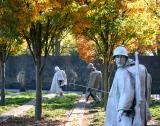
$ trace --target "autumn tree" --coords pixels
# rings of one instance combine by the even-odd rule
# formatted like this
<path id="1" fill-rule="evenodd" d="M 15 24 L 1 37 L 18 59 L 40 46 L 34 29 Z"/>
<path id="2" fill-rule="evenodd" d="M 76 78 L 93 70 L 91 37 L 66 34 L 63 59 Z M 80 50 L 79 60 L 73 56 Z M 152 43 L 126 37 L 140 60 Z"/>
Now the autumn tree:
<path id="1" fill-rule="evenodd" d="M 74 26 L 73 30 L 76 35 L 81 35 L 86 37 L 86 40 L 90 40 L 94 41 L 96 49 L 95 51 L 97 57 L 93 57 L 96 58 L 102 58 L 103 60 L 103 73 L 104 87 L 105 91 L 109 91 L 110 87 L 109 79 L 112 69 L 112 57 L 113 49 L 118 45 L 126 45 L 129 50 L 131 49 L 135 50 L 140 49 L 142 48 L 144 52 L 143 44 L 144 45 L 148 45 L 144 47 L 152 47 L 149 45 L 153 45 L 153 41 L 152 41 L 155 35 L 156 31 L 156 24 L 157 20 L 156 19 L 152 19 L 149 12 L 144 12 L 148 9 L 145 5 L 144 0 L 143 2 L 139 4 L 138 1 L 130 1 L 108 0 L 91 0 L 88 2 L 84 1 L 81 5 L 77 6 L 77 11 L 75 11 L 75 17 L 76 17 L 74 21 L 75 26 Z M 87 55 L 88 51 L 89 50 L 81 50 L 79 51 L 83 51 L 83 55 Z M 131 44 L 134 46 L 129 46 Z M 143 5 L 142 7 L 140 6 Z"/>
<path id="2" fill-rule="evenodd" d="M 103 76 L 105 92 L 109 90 L 109 85 L 108 80 L 111 69 L 110 65 L 112 58 L 112 52 L 114 48 L 117 43 L 116 43 L 118 36 L 120 25 L 123 19 L 120 15 L 119 12 L 119 11 L 116 6 L 116 1 L 107 1 L 103 0 L 97 1 L 99 0 L 95 1 L 90 1 L 90 3 L 79 7 L 79 8 L 75 14 L 76 18 L 77 19 L 73 22 L 77 25 L 73 28 L 75 34 L 81 35 L 86 37 L 86 40 L 89 40 L 94 42 L 95 43 L 94 46 L 96 47 L 95 54 L 94 56 L 98 56 L 93 58 L 101 58 L 103 61 Z M 84 52 L 85 47 L 82 51 L 81 49 L 80 52 L 80 53 L 83 51 L 83 55 L 87 55 L 88 51 L 87 48 Z"/>
<path id="3" fill-rule="evenodd" d="M 88 63 L 92 62 L 93 61 L 94 61 L 95 52 L 93 51 L 95 50 L 93 44 L 94 46 L 94 42 L 90 41 L 92 40 L 87 40 L 86 37 L 82 36 L 78 36 L 76 37 L 77 41 L 77 46 L 80 58 L 83 60 L 84 60 Z"/>
<path id="4" fill-rule="evenodd" d="M 11 44 L 9 44 L 9 41 L 3 38 L 0 38 L 0 61 L 1 75 L 1 81 L 2 79 L 1 88 L 1 105 L 5 105 L 5 64 L 7 60 L 8 56 L 9 53 L 11 48 L 10 47 Z"/>
<path id="5" fill-rule="evenodd" d="M 127 18 L 124 23 L 123 26 L 123 28 L 127 31 L 129 31 L 126 26 L 128 25 L 126 24 L 130 24 L 128 28 L 128 29 L 133 30 L 130 32 L 134 32 L 134 37 L 131 38 L 133 39 L 129 39 L 129 41 L 124 43 L 126 44 L 126 45 L 130 51 L 131 52 L 135 52 L 137 49 L 141 54 L 145 55 L 148 53 L 154 53 L 157 48 L 159 48 L 159 47 L 156 41 L 156 36 L 158 32 L 159 21 L 158 17 L 154 14 L 153 13 L 150 9 L 148 5 L 145 0 L 139 0 L 141 1 L 137 1 L 128 4 L 128 10 L 129 10 L 127 14 Z M 151 1 L 148 0 L 149 4 Z"/>
<path id="6" fill-rule="evenodd" d="M 49 54 L 52 49 L 52 46 L 55 40 L 56 39 L 60 37 L 62 32 L 70 26 L 70 12 L 71 14 L 70 8 L 72 0 L 68 1 L 58 0 L 54 1 L 50 0 L 15 0 L 9 1 L 11 0 L 5 0 L 6 4 L 8 8 L 12 13 L 12 18 L 16 20 L 15 25 L 16 33 L 18 33 L 20 37 L 25 39 L 27 43 L 35 64 L 36 76 L 36 95 L 35 116 L 35 120 L 39 120 L 41 119 L 42 107 L 42 74 L 45 63 L 46 56 Z"/>
<path id="7" fill-rule="evenodd" d="M 149 10 L 152 15 L 152 18 L 155 19 L 156 17 L 159 21 L 160 19 L 160 1 L 158 0 L 144 0 L 148 8 L 148 12 Z M 156 55 L 160 55 L 160 39 L 159 41 L 160 37 L 160 22 L 158 22 L 158 26 L 157 27 L 158 29 L 156 37 L 156 45 L 154 49 L 152 49 L 153 54 Z"/>
<path id="8" fill-rule="evenodd" d="M 68 30 L 64 32 L 61 38 L 60 49 L 60 55 L 70 55 L 78 53 L 77 52 L 76 40 L 71 30 L 72 29 L 68 29 Z"/>
<path id="9" fill-rule="evenodd" d="M 16 35 L 16 30 L 14 29 L 15 25 L 15 21 L 17 21 L 13 19 L 10 14 L 11 14 L 11 11 L 6 7 L 6 3 L 2 1 L 0 3 L 0 15 L 1 13 L 0 20 L 0 30 L 1 28 L 0 33 L 0 56 L 1 78 L 2 81 L 1 86 L 1 104 L 4 105 L 5 105 L 5 73 L 6 63 L 9 55 L 13 55 L 14 54 L 17 52 L 18 45 L 20 44 L 18 38 L 17 33 Z"/>
<path id="10" fill-rule="evenodd" d="M 6 63 L 8 59 L 9 55 L 14 55 L 18 50 L 17 51 L 18 47 L 18 42 L 15 41 L 17 40 L 13 40 L 8 38 L 1 37 L 0 40 L 0 60 L 1 76 L 1 81 L 2 79 L 1 88 L 1 105 L 5 105 L 5 75 Z"/>

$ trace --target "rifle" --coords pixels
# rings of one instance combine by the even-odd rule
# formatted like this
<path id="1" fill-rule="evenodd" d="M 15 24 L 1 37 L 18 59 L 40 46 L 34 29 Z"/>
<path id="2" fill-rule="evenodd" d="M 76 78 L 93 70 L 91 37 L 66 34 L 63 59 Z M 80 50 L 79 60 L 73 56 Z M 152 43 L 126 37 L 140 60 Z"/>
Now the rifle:
<path id="1" fill-rule="evenodd" d="M 139 52 L 135 52 L 135 65 L 136 69 L 135 76 L 135 100 L 136 102 L 134 110 L 135 112 L 133 124 L 133 126 L 144 126 L 143 117 L 142 113 L 143 109 L 142 106 L 143 108 L 143 101 L 141 92 L 142 88 L 142 86 L 140 80 L 139 66 L 138 53 Z"/>

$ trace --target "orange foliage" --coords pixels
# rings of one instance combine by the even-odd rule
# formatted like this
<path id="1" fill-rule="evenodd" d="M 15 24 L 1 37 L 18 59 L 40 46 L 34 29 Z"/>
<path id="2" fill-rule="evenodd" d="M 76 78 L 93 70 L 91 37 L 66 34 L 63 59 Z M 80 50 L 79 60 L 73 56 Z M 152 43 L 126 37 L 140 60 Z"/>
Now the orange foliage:
<path id="1" fill-rule="evenodd" d="M 80 58 L 84 60 L 88 63 L 93 61 L 94 59 L 95 52 L 94 45 L 92 41 L 88 40 L 83 36 L 80 36 L 80 35 L 76 37 L 77 41 L 77 45 Z"/>
<path id="2" fill-rule="evenodd" d="M 35 21 L 43 20 L 43 15 L 44 13 L 49 15 L 53 15 L 56 11 L 62 9 L 63 1 L 59 0 L 28 0 L 21 2 L 23 1 L 16 0 L 11 1 L 10 3 L 16 10 L 16 12 L 13 12 L 13 16 L 17 17 L 19 21 L 19 26 L 17 27 L 17 31 L 19 32 L 27 30 L 29 27 L 30 29 L 31 23 L 37 22 Z"/>
<path id="3" fill-rule="evenodd" d="M 127 14 L 130 15 L 137 14 L 138 13 L 142 13 L 146 11 L 147 10 L 143 7 L 138 7 L 140 8 L 130 8 L 127 10 Z"/>
<path id="4" fill-rule="evenodd" d="M 127 6 L 125 4 L 123 0 L 116 0 L 116 5 L 117 9 L 120 9 L 125 10 Z"/>
<path id="5" fill-rule="evenodd" d="M 74 18 L 74 22 L 73 23 L 75 24 L 73 28 L 73 32 L 76 34 L 81 34 L 86 28 L 90 28 L 92 25 L 91 21 L 86 17 L 84 16 L 86 16 L 85 13 L 86 15 L 89 10 L 89 8 L 87 7 L 82 7 L 82 8 L 78 10 L 78 11 L 73 14 Z"/>

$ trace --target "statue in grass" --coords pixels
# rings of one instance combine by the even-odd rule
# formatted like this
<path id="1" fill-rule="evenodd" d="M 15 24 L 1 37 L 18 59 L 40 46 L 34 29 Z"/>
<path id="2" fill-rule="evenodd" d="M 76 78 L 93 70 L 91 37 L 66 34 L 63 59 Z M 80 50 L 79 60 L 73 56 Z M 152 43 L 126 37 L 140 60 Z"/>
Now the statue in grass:
<path id="1" fill-rule="evenodd" d="M 125 47 L 124 46 L 120 46 L 115 49 L 113 53 L 113 57 L 115 60 L 117 66 L 117 70 L 115 74 L 111 89 L 110 90 L 107 104 L 106 109 L 106 114 L 104 126 L 147 126 L 147 121 L 151 118 L 148 107 L 149 105 L 150 93 L 151 77 L 147 70 L 145 66 L 141 64 L 139 64 L 138 57 L 138 53 L 135 53 L 135 61 L 132 61 L 134 60 L 128 58 L 128 53 Z"/>
<path id="2" fill-rule="evenodd" d="M 66 85 L 67 85 L 67 77 L 65 71 L 60 69 L 58 66 L 55 66 L 55 73 L 53 77 L 51 86 L 50 91 L 50 93 L 59 93 L 62 98 L 63 96 L 63 91 L 62 87 Z"/>
<path id="3" fill-rule="evenodd" d="M 20 85 L 20 92 L 25 92 L 26 91 L 25 84 L 25 74 L 24 70 L 21 70 L 17 75 L 17 81 Z"/>
<path id="4" fill-rule="evenodd" d="M 75 87 L 76 83 L 77 79 L 78 81 L 78 76 L 76 72 L 71 68 L 72 69 L 69 69 L 66 71 L 68 84 L 67 89 L 68 90 L 73 87 L 73 89 L 76 89 L 76 85 Z"/>
<path id="5" fill-rule="evenodd" d="M 87 69 L 88 69 L 90 73 L 89 76 L 88 87 L 86 93 L 86 101 L 88 101 L 88 98 L 91 96 L 96 102 L 100 102 L 102 100 L 98 97 L 97 92 L 97 91 L 101 85 L 102 81 L 102 75 L 101 71 L 96 70 L 96 69 L 92 63 L 89 63 L 87 67 Z"/>

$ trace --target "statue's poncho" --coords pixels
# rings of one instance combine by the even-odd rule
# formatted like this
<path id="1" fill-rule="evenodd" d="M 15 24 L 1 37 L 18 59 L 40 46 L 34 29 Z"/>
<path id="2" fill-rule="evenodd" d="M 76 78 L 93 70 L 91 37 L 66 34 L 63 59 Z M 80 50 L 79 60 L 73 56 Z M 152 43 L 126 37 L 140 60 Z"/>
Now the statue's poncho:
<path id="1" fill-rule="evenodd" d="M 61 89 L 58 81 L 61 80 L 62 80 L 62 82 L 61 86 L 66 85 L 67 85 L 67 78 L 65 72 L 63 70 L 57 69 L 56 73 L 54 75 L 51 86 L 50 91 L 50 92 L 54 93 L 58 93 L 63 92 L 62 89 Z"/>
<path id="2" fill-rule="evenodd" d="M 123 68 L 118 68 L 116 72 L 109 95 L 107 104 L 106 109 L 106 114 L 104 126 L 135 126 L 134 123 L 134 122 L 139 121 L 145 122 L 145 111 L 147 112 L 148 108 L 146 108 L 146 110 L 142 110 L 143 113 L 140 114 L 144 115 L 141 120 L 134 120 L 134 115 L 132 111 L 132 110 L 136 109 L 134 108 L 135 90 L 135 68 L 134 61 L 129 59 L 125 67 Z M 149 92 L 148 88 L 150 84 L 150 80 L 146 79 L 146 77 L 148 74 L 144 65 L 139 65 L 139 69 L 141 86 L 141 95 L 144 100 L 146 99 L 146 95 L 146 91 L 148 91 L 147 93 L 149 93 Z M 118 111 L 120 111 L 121 110 L 129 112 L 129 114 L 123 114 L 122 117 L 121 121 L 117 121 Z M 147 97 L 149 97 L 149 95 L 151 94 L 147 94 Z M 145 81 L 148 80 L 148 83 Z M 145 105 L 144 108 L 145 109 Z"/>
<path id="3" fill-rule="evenodd" d="M 99 71 L 95 69 L 95 70 L 90 73 L 88 85 L 89 88 L 98 88 L 100 85 L 102 81 L 102 75 L 101 71 Z"/>

